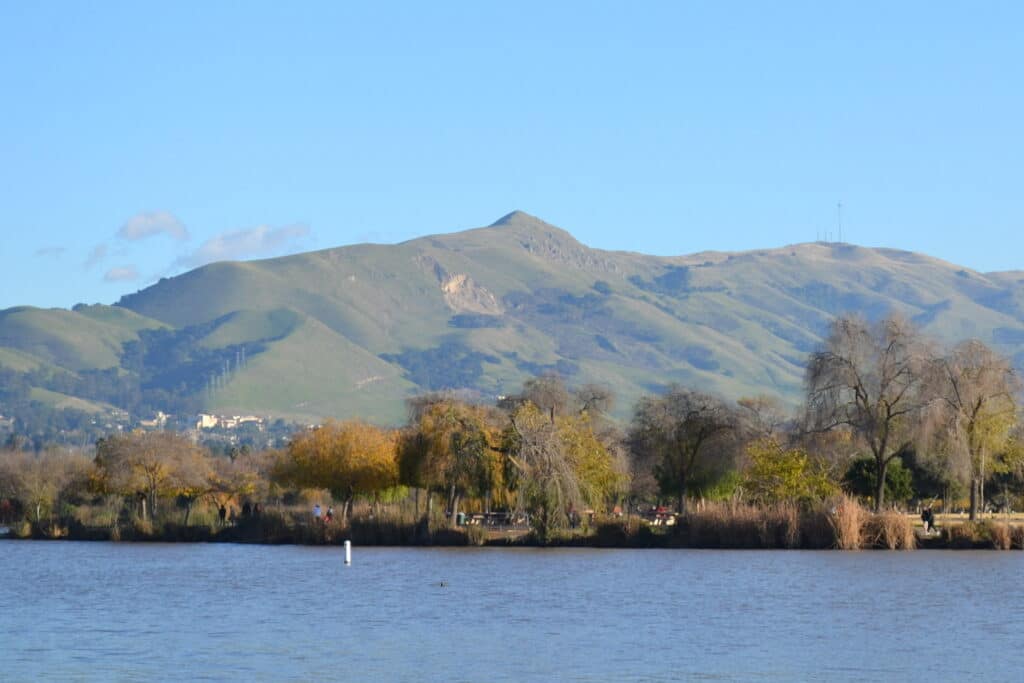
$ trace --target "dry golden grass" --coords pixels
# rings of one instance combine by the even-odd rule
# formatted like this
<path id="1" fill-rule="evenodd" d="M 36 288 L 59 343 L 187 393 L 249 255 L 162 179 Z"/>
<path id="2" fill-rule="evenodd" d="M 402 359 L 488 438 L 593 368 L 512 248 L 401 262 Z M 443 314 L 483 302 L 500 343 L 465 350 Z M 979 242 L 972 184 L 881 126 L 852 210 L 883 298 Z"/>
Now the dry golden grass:
<path id="1" fill-rule="evenodd" d="M 1004 523 L 990 521 L 986 523 L 989 539 L 993 548 L 1000 550 L 1009 550 L 1012 546 L 1012 538 L 1010 526 Z"/>
<path id="2" fill-rule="evenodd" d="M 872 547 L 886 548 L 892 550 L 910 550 L 916 548 L 916 538 L 912 521 L 908 516 L 894 512 L 870 515 L 867 521 L 864 534 L 868 545 Z"/>
<path id="3" fill-rule="evenodd" d="M 1016 525 L 1010 527 L 1011 539 L 1011 547 L 1015 549 L 1024 549 L 1024 526 Z"/>
<path id="4" fill-rule="evenodd" d="M 830 520 L 835 537 L 835 546 L 842 550 L 860 550 L 863 546 L 863 533 L 868 514 L 856 500 L 847 496 L 842 496 L 834 505 L 831 513 Z"/>
<path id="5" fill-rule="evenodd" d="M 805 547 L 808 542 L 803 531 L 805 519 L 813 513 L 805 513 L 794 503 L 779 503 L 767 506 L 760 506 L 732 501 L 728 502 L 706 502 L 687 516 L 685 525 L 690 544 L 699 547 L 748 548 L 792 548 Z M 819 545 L 817 541 L 812 540 L 809 547 L 827 547 L 830 543 Z"/>

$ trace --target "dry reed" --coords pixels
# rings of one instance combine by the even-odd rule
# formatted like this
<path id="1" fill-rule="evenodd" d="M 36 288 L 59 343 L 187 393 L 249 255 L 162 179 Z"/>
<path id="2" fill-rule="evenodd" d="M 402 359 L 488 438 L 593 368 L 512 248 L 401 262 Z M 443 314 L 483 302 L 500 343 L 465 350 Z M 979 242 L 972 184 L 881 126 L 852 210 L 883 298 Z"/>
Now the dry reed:
<path id="1" fill-rule="evenodd" d="M 688 544 L 695 547 L 722 548 L 794 548 L 801 546 L 801 514 L 798 507 L 791 503 L 780 503 L 768 506 L 756 506 L 735 501 L 725 502 L 707 502 L 686 516 L 685 528 Z"/>
<path id="2" fill-rule="evenodd" d="M 863 546 L 863 532 L 865 523 L 867 519 L 867 514 L 857 501 L 847 496 L 843 496 L 836 501 L 831 510 L 829 520 L 831 524 L 835 538 L 835 547 L 844 550 L 860 550 Z"/>
<path id="3" fill-rule="evenodd" d="M 916 548 L 916 538 L 912 522 L 907 516 L 894 512 L 873 515 L 868 518 L 864 534 L 867 538 L 868 546 L 893 550 L 910 550 Z"/>
<path id="4" fill-rule="evenodd" d="M 1012 537 L 1009 525 L 1002 523 L 991 521 L 985 523 L 988 538 L 993 548 L 999 550 L 1009 550 L 1012 546 Z"/>
<path id="5" fill-rule="evenodd" d="M 1010 526 L 1011 538 L 1011 547 L 1017 549 L 1024 549 L 1024 526 Z"/>

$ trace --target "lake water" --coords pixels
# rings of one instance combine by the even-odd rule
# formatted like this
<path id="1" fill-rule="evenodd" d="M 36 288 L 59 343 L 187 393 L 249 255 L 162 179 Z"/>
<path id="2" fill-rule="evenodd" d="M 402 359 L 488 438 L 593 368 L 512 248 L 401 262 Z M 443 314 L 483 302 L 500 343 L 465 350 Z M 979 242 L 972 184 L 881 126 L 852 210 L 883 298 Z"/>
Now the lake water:
<path id="1" fill-rule="evenodd" d="M 926 551 L 857 553 L 777 551 L 354 548 L 352 567 L 344 567 L 342 549 L 211 544 L 133 544 L 2 541 L 0 549 L 0 679 L 6 681 L 152 681 L 156 680 L 321 681 L 763 681 L 962 680 L 977 674 L 984 680 L 1018 680 L 1024 669 L 1024 603 L 1019 592 L 1024 553 Z"/>

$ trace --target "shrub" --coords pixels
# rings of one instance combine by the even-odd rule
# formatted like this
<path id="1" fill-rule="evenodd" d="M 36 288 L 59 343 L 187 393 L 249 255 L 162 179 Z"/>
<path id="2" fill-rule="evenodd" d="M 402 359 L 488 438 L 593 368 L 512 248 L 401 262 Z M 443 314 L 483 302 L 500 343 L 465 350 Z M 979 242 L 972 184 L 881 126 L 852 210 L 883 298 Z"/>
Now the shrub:
<path id="1" fill-rule="evenodd" d="M 134 537 L 138 537 L 147 538 L 152 536 L 154 532 L 152 521 L 148 518 L 134 517 L 132 521 L 132 531 Z"/>
<path id="2" fill-rule="evenodd" d="M 416 542 L 416 524 L 399 519 L 379 518 L 353 518 L 350 523 L 349 532 L 353 542 L 362 545 L 402 545 Z"/>
<path id="3" fill-rule="evenodd" d="M 628 543 L 630 535 L 625 525 L 620 522 L 603 522 L 596 526 L 594 537 L 596 544 L 600 547 L 625 547 Z"/>
<path id="4" fill-rule="evenodd" d="M 481 546 L 485 545 L 488 537 L 486 528 L 475 525 L 465 526 L 464 529 L 467 539 L 469 545 Z"/>
<path id="5" fill-rule="evenodd" d="M 844 477 L 844 488 L 850 492 L 865 498 L 874 498 L 876 490 L 878 466 L 873 457 L 866 456 L 853 461 L 850 465 Z M 884 495 L 886 502 L 904 502 L 914 495 L 911 471 L 905 467 L 901 459 L 897 457 L 890 462 L 886 469 L 886 477 Z"/>
<path id="6" fill-rule="evenodd" d="M 161 540 L 169 542 L 204 542 L 211 540 L 211 535 L 209 527 L 203 526 L 188 526 L 174 522 L 168 522 L 163 525 L 160 536 Z"/>

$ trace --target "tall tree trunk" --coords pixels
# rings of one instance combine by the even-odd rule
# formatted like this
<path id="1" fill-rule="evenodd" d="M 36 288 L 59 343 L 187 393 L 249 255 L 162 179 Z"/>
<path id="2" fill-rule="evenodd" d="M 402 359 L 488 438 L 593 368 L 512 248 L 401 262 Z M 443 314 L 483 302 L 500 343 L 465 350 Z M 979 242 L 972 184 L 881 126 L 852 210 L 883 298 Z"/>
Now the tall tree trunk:
<path id="1" fill-rule="evenodd" d="M 419 517 L 420 488 L 415 486 L 414 491 L 414 517 Z"/>
<path id="2" fill-rule="evenodd" d="M 687 486 L 686 479 L 684 476 L 680 481 L 677 503 L 677 509 L 680 516 L 685 516 L 687 511 L 686 509 L 687 497 Z"/>
<path id="3" fill-rule="evenodd" d="M 193 504 L 193 500 L 188 498 L 186 505 L 186 511 L 184 519 L 184 526 L 188 527 L 189 523 L 190 515 L 192 510 Z"/>
<path id="4" fill-rule="evenodd" d="M 879 513 L 883 510 L 886 478 L 888 460 L 881 458 L 876 458 L 877 470 L 877 479 L 876 483 L 874 513 Z"/>
<path id="5" fill-rule="evenodd" d="M 460 497 L 458 493 L 453 493 L 452 503 L 451 520 L 450 522 L 451 526 L 458 526 L 458 508 L 460 500 Z"/>
<path id="6" fill-rule="evenodd" d="M 449 526 L 455 526 L 455 503 L 456 493 L 454 484 L 450 486 L 447 504 L 450 516 L 449 521 Z"/>
<path id="7" fill-rule="evenodd" d="M 969 519 L 973 521 L 977 520 L 980 507 L 982 503 L 981 499 L 981 480 L 977 477 L 972 477 L 970 484 L 970 502 Z"/>
<path id="8" fill-rule="evenodd" d="M 147 520 L 147 498 L 144 496 L 140 498 L 141 510 L 142 513 L 141 516 L 143 520 Z"/>
<path id="9" fill-rule="evenodd" d="M 428 488 L 426 491 L 425 521 L 429 527 L 431 521 L 433 506 L 433 492 Z"/>

